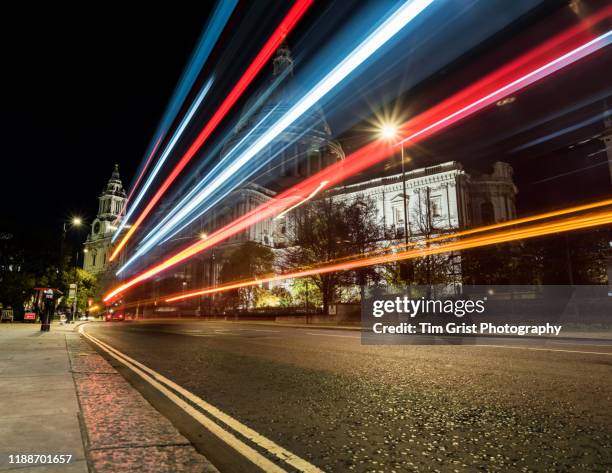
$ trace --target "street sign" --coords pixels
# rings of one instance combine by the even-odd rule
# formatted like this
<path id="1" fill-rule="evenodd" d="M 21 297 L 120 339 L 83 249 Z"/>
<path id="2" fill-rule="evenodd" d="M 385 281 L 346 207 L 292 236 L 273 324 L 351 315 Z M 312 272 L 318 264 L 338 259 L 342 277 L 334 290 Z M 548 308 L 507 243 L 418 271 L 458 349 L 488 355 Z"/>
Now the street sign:
<path id="1" fill-rule="evenodd" d="M 68 298 L 69 300 L 76 299 L 77 287 L 77 285 L 73 283 L 69 285 L 69 291 Z"/>

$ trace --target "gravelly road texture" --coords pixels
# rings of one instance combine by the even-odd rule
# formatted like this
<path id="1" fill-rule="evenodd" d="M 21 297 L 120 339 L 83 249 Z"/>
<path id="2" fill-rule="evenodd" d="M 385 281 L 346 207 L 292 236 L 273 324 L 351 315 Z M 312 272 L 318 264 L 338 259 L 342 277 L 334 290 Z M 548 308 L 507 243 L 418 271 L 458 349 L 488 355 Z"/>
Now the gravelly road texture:
<path id="1" fill-rule="evenodd" d="M 612 355 L 576 353 L 583 350 L 612 354 L 612 346 L 557 342 L 497 340 L 494 344 L 514 346 L 518 349 L 471 346 L 361 346 L 359 334 L 349 331 L 302 329 L 231 323 L 178 321 L 153 323 L 114 323 L 89 325 L 88 332 L 150 367 L 327 472 L 383 472 L 424 471 L 455 472 L 474 471 L 570 471 L 583 472 L 612 471 Z M 552 351 L 527 350 L 527 348 L 547 348 Z"/>
<path id="2" fill-rule="evenodd" d="M 144 400 L 142 396 L 129 385 L 117 371 L 75 334 L 70 333 L 65 336 L 80 407 L 85 439 L 85 445 L 91 473 L 177 473 L 181 472 L 196 473 L 218 473 L 216 469 L 179 433 L 171 423 Z"/>

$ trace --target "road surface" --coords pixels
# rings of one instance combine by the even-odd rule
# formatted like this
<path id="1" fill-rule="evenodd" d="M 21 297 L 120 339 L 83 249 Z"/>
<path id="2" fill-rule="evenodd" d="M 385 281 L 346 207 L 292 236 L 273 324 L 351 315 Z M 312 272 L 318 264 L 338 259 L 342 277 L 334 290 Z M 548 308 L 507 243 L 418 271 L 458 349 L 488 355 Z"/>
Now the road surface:
<path id="1" fill-rule="evenodd" d="M 609 471 L 612 467 L 612 342 L 494 338 L 479 340 L 492 346 L 460 345 L 362 346 L 359 332 L 351 331 L 226 322 L 182 321 L 160 321 L 87 324 L 86 332 L 159 373 L 269 439 L 322 470 L 332 472 L 365 471 Z M 204 452 L 215 464 L 215 452 Z M 241 469 L 224 463 L 225 471 Z"/>

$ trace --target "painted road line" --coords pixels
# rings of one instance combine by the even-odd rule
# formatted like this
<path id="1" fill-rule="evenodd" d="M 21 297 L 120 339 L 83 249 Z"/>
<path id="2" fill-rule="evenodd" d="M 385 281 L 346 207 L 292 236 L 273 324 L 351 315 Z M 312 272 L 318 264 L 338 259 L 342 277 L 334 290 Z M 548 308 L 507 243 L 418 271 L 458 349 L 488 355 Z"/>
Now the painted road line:
<path id="1" fill-rule="evenodd" d="M 267 472 L 281 472 L 285 471 L 273 463 L 230 433 L 222 429 L 215 423 L 186 403 L 167 388 L 171 389 L 202 409 L 208 414 L 220 421 L 267 452 L 291 466 L 298 471 L 309 473 L 323 473 L 320 469 L 282 447 L 203 400 L 199 397 L 141 363 L 133 359 L 93 336 L 86 333 L 81 325 L 79 332 L 137 373 L 156 387 L 161 387 L 166 395 L 209 430 L 242 454 L 251 461 L 259 466 L 263 462 L 267 462 L 268 466 L 262 468 Z M 220 435 L 219 430 L 223 432 L 229 441 Z M 192 416 L 191 412 L 198 413 L 199 417 Z M 209 428 L 208 424 L 212 424 L 216 430 Z M 184 408 L 183 404 L 189 407 L 190 411 Z M 200 420 L 202 416 L 207 424 Z"/>
<path id="2" fill-rule="evenodd" d="M 308 335 L 317 336 L 326 336 L 330 337 L 347 338 L 358 339 L 362 338 L 359 336 L 343 335 L 333 334 L 319 333 L 305 332 L 301 332 Z"/>
<path id="3" fill-rule="evenodd" d="M 524 347 L 513 346 L 493 345 L 484 344 L 482 345 L 471 345 L 474 347 L 490 347 L 494 348 L 517 349 L 521 350 L 542 351 L 560 352 L 571 353 L 584 354 L 597 355 L 612 356 L 612 352 L 602 352 L 586 351 L 574 350 L 556 349 L 546 348 Z"/>
<path id="4" fill-rule="evenodd" d="M 114 349 L 98 339 L 84 332 L 80 326 L 79 332 L 111 356 L 123 364 L 134 372 L 174 403 L 218 438 L 254 464 L 266 472 L 283 473 L 287 472 L 230 433 L 179 397 L 159 382 L 121 356 L 119 351 L 116 354 Z"/>
<path id="5" fill-rule="evenodd" d="M 604 344 L 600 344 L 573 342 L 572 342 L 550 341 L 549 343 L 561 345 L 572 346 L 578 346 L 599 347 L 604 347 L 611 348 L 612 350 L 612 343 Z"/>

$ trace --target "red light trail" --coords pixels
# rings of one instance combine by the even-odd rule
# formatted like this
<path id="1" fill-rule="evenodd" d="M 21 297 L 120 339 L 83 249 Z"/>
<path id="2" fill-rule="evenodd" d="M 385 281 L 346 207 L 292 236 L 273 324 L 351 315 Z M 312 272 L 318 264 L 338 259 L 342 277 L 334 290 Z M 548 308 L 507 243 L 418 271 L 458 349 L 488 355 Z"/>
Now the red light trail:
<path id="1" fill-rule="evenodd" d="M 610 32 L 594 39 L 589 30 L 593 25 L 609 17 L 612 13 L 611 6 L 591 18 L 547 41 L 533 50 L 521 56 L 428 110 L 410 119 L 400 127 L 400 132 L 406 145 L 413 145 L 495 103 L 499 100 L 528 86 L 608 45 Z M 112 290 L 104 298 L 105 303 L 139 283 L 225 240 L 258 222 L 272 218 L 311 194 L 332 186 L 386 159 L 397 151 L 397 144 L 391 145 L 381 139 L 368 144 L 340 161 L 317 173 L 213 233 L 205 240 L 198 241 Z"/>
<path id="2" fill-rule="evenodd" d="M 124 212 L 133 194 L 137 188 L 149 165 L 161 141 L 162 137 L 160 136 L 156 142 L 144 166 L 137 179 L 128 196 L 118 217 L 114 222 L 115 225 L 118 220 L 120 215 Z"/>
<path id="3" fill-rule="evenodd" d="M 245 72 L 225 99 L 172 171 L 167 177 L 134 223 L 130 227 L 113 252 L 109 260 L 114 260 L 140 225 L 148 215 L 174 181 L 221 122 L 233 106 L 278 48 L 289 33 L 303 16 L 315 0 L 297 0 L 291 9 L 254 59 Z"/>

